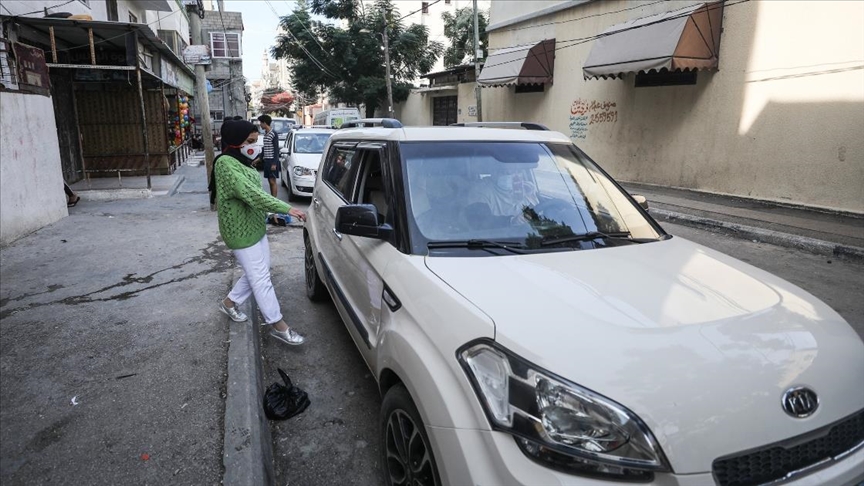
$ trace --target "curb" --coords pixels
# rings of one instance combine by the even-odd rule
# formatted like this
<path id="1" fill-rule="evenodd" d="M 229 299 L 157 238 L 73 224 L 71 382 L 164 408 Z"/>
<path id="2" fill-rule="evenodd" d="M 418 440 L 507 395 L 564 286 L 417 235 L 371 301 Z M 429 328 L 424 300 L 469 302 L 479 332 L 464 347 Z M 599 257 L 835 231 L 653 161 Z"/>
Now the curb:
<path id="1" fill-rule="evenodd" d="M 223 452 L 224 471 L 222 484 L 228 486 L 254 486 L 274 484 L 275 476 L 273 464 L 272 439 L 268 422 L 262 407 L 264 391 L 262 358 L 259 319 L 255 301 L 253 296 L 240 307 L 250 318 L 247 322 L 237 323 L 226 317 L 229 326 L 228 373 L 225 404 Z"/>
<path id="2" fill-rule="evenodd" d="M 651 208 L 649 214 L 661 220 L 677 223 L 697 228 L 719 230 L 729 235 L 745 239 L 755 240 L 779 246 L 804 250 L 816 254 L 843 258 L 855 261 L 864 262 L 864 248 L 839 244 L 823 240 L 734 223 L 682 213 L 659 209 Z"/>
<path id="3" fill-rule="evenodd" d="M 172 188 L 167 191 L 167 196 L 170 197 L 176 194 L 180 187 L 185 181 L 185 176 L 179 176 L 172 187 Z"/>

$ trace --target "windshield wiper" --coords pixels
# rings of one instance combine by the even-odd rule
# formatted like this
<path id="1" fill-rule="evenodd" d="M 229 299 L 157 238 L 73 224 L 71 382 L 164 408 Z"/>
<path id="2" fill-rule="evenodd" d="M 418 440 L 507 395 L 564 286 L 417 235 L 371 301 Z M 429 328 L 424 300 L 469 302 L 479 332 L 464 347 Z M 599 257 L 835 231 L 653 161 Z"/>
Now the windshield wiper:
<path id="1" fill-rule="evenodd" d="M 586 241 L 597 239 L 609 239 L 620 240 L 635 243 L 644 243 L 658 241 L 656 238 L 631 238 L 629 232 L 620 232 L 604 233 L 595 231 L 582 234 L 577 234 L 553 238 L 547 240 L 541 241 L 540 246 L 548 246 L 567 242 Z"/>
<path id="2" fill-rule="evenodd" d="M 525 248 L 523 243 L 507 241 L 502 242 L 480 239 L 467 239 L 469 240 L 449 241 L 431 241 L 427 243 L 427 248 L 433 249 L 438 248 L 456 248 L 483 249 L 498 248 L 518 254 L 523 254 L 527 253 L 519 248 Z"/>

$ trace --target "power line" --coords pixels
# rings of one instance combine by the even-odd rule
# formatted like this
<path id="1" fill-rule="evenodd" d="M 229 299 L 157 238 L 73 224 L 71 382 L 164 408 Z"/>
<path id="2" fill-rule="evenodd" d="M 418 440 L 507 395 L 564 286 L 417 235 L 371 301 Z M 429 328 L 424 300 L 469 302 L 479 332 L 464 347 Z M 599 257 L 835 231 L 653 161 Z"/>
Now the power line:
<path id="1" fill-rule="evenodd" d="M 619 10 L 599 13 L 573 19 L 549 22 L 525 26 L 506 29 L 497 29 L 493 32 L 505 32 L 521 30 L 550 25 L 554 25 L 572 22 L 618 13 L 642 8 L 651 6 L 662 3 L 666 3 L 668 0 L 660 0 L 646 4 L 642 4 L 635 6 L 626 8 Z"/>
<path id="2" fill-rule="evenodd" d="M 94 41 L 93 43 L 94 47 L 95 45 L 110 41 L 118 38 L 126 36 L 129 32 L 125 32 L 114 36 L 102 39 L 98 41 Z M 157 18 L 157 20 L 146 24 L 139 24 L 148 26 L 152 25 L 170 17 L 181 11 L 180 10 L 176 10 L 172 12 L 172 13 L 160 18 Z M 62 49 L 57 49 L 57 52 L 65 52 L 90 46 L 89 42 L 88 44 L 80 45 Z"/>
<path id="3" fill-rule="evenodd" d="M 52 6 L 48 7 L 43 8 L 45 9 L 25 13 L 12 16 L 17 17 L 24 16 L 36 13 L 42 13 L 47 10 L 56 8 L 64 6 L 77 0 L 68 0 L 66 2 Z M 12 13 L 9 9 L 4 6 L 8 12 Z"/>
<path id="4" fill-rule="evenodd" d="M 668 21 L 688 17 L 692 12 L 684 14 L 680 14 L 637 26 L 630 27 L 612 32 L 598 34 L 586 37 L 561 40 L 555 43 L 566 43 L 570 42 L 571 44 L 556 47 L 553 52 L 589 42 L 612 35 Z M 732 3 L 727 3 L 731 0 L 722 0 L 707 6 L 709 11 L 719 8 L 722 6 L 729 7 L 749 2 L 751 0 L 742 0 Z M 511 52 L 519 52 L 525 50 L 530 50 L 537 43 L 528 45 L 517 45 L 499 48 L 498 50 L 509 49 L 515 47 L 525 47 L 522 49 L 517 49 Z M 504 65 L 516 62 L 521 62 L 525 59 L 513 59 L 494 64 L 485 64 L 484 68 Z"/>
<path id="5" fill-rule="evenodd" d="M 419 12 L 421 12 L 425 9 L 429 10 L 427 9 L 432 6 L 433 6 L 441 1 L 442 0 L 435 0 L 435 1 L 421 8 L 403 16 L 395 20 L 395 22 L 398 22 L 402 20 Z"/>
<path id="6" fill-rule="evenodd" d="M 287 25 L 282 24 L 282 26 L 291 37 L 295 43 L 319 69 L 329 76 L 335 79 L 340 79 L 320 61 L 311 54 L 287 26 Z M 269 0 L 265 0 L 265 2 L 270 8 L 274 15 L 281 21 L 281 17 Z"/>

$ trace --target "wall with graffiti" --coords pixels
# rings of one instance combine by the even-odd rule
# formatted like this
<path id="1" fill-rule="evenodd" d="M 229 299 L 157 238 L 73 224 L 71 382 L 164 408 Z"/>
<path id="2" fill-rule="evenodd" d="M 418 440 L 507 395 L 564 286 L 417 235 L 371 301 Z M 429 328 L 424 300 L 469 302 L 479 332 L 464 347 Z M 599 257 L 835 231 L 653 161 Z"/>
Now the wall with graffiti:
<path id="1" fill-rule="evenodd" d="M 570 106 L 569 124 L 570 136 L 573 139 L 577 139 L 582 140 L 587 139 L 591 126 L 599 124 L 610 123 L 616 123 L 618 119 L 617 103 L 613 101 L 580 99 L 573 100 Z"/>

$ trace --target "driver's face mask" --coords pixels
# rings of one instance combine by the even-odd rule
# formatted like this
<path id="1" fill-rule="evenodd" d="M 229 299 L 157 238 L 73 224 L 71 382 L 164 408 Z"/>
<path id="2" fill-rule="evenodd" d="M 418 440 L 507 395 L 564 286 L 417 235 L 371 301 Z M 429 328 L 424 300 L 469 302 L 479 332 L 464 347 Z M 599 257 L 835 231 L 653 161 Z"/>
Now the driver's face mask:
<path id="1" fill-rule="evenodd" d="M 497 179 L 496 184 L 499 189 L 506 192 L 517 193 L 523 193 L 525 190 L 524 179 L 521 173 L 507 173 L 499 175 Z"/>

